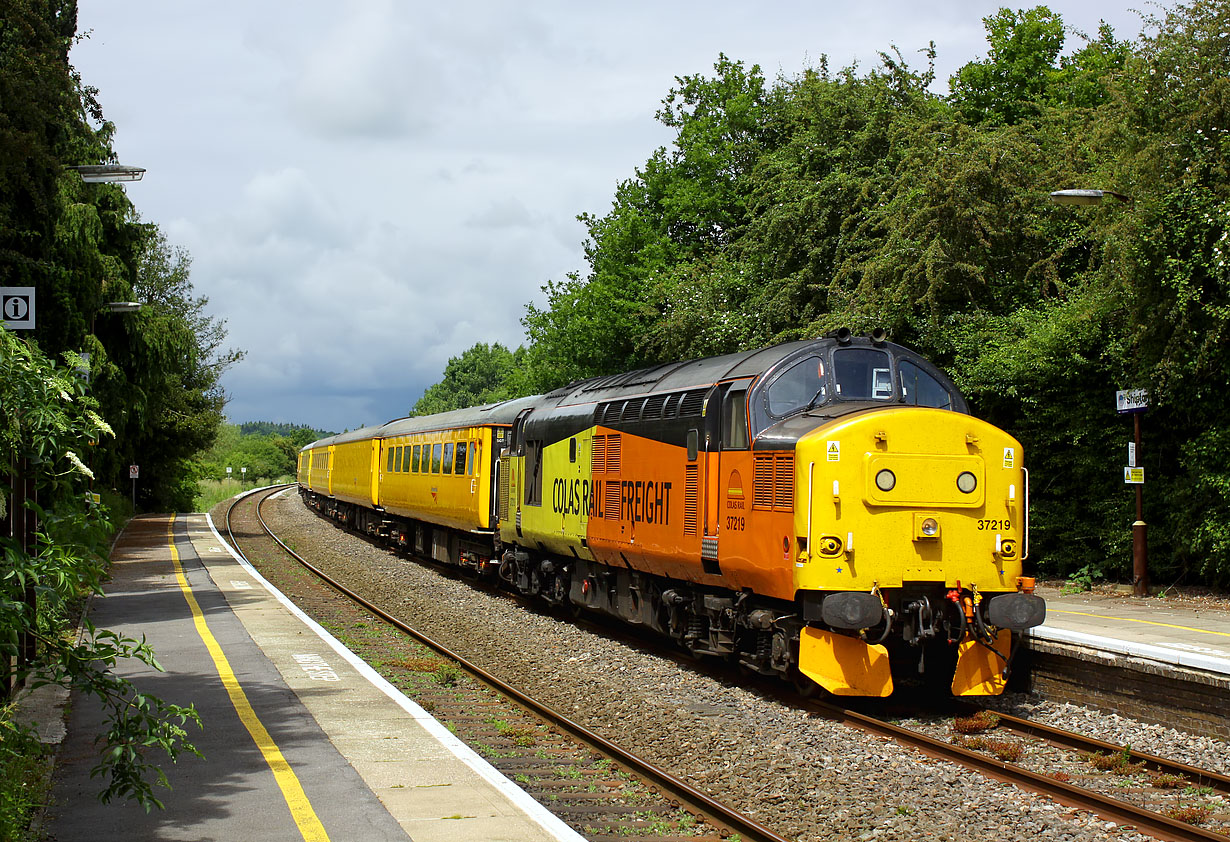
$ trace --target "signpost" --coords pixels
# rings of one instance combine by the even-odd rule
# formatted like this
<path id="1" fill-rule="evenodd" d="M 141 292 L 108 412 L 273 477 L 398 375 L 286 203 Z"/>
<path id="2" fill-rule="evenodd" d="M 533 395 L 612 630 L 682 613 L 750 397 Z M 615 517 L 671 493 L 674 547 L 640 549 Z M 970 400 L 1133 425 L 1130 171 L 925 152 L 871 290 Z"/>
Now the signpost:
<path id="1" fill-rule="evenodd" d="M 134 513 L 136 513 L 135 492 L 136 481 L 139 477 L 139 466 L 134 464 L 129 466 L 129 476 L 132 483 L 132 502 Z"/>
<path id="2" fill-rule="evenodd" d="M 1149 392 L 1143 389 L 1116 390 L 1116 411 L 1120 414 L 1132 414 L 1134 423 L 1134 441 L 1129 444 L 1128 466 L 1124 468 L 1124 482 L 1135 486 L 1136 502 L 1136 519 L 1132 526 L 1133 536 L 1133 593 L 1137 596 L 1146 596 L 1148 592 L 1147 557 L 1147 526 L 1143 519 L 1143 501 L 1144 467 L 1137 464 L 1142 458 L 1142 445 L 1141 418 L 1149 403 Z"/>

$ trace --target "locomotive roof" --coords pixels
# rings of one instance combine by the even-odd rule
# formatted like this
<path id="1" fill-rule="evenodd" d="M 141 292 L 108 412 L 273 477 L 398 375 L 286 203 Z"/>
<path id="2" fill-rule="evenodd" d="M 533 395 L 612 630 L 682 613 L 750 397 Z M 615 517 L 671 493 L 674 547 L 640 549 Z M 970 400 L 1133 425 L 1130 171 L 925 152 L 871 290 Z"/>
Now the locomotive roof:
<path id="1" fill-rule="evenodd" d="M 486 425 L 511 425 L 520 411 L 538 400 L 540 396 L 533 396 L 425 416 L 406 417 L 379 425 L 368 426 L 344 433 L 320 439 L 304 446 L 301 451 L 311 450 L 352 441 L 393 436 L 427 431 Z"/>
<path id="2" fill-rule="evenodd" d="M 540 396 L 533 396 L 425 416 L 409 417 L 395 420 L 375 429 L 380 438 L 427 431 L 489 425 L 511 425 L 520 411 L 538 401 Z"/>
<path id="3" fill-rule="evenodd" d="M 602 376 L 576 382 L 548 396 L 558 398 L 561 406 L 602 401 L 625 396 L 686 389 L 692 387 L 712 384 L 727 379 L 760 375 L 778 362 L 801 348 L 824 341 L 814 339 L 788 342 L 765 348 L 724 355 L 659 365 L 621 374 Z"/>

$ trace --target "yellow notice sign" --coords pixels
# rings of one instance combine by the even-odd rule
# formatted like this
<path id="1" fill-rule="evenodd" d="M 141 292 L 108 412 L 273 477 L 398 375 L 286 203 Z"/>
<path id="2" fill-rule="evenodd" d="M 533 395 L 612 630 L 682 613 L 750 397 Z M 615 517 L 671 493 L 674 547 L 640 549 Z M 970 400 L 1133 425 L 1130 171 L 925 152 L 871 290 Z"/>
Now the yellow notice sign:
<path id="1" fill-rule="evenodd" d="M 827 455 L 827 461 L 832 462 L 836 462 L 840 461 L 840 441 L 826 441 Z"/>
<path id="2" fill-rule="evenodd" d="M 1124 467 L 1124 482 L 1127 484 L 1144 484 L 1144 467 Z"/>

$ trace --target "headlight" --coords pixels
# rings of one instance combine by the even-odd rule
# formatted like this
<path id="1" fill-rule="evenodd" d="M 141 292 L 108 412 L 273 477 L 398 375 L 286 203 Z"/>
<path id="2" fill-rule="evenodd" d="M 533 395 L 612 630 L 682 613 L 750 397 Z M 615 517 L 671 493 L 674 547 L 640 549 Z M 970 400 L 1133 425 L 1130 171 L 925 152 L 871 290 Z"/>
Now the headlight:
<path id="1" fill-rule="evenodd" d="M 972 493 L 977 488 L 977 479 L 975 475 L 968 471 L 960 473 L 957 479 L 957 486 L 960 491 L 966 494 Z"/>
<path id="2" fill-rule="evenodd" d="M 885 492 L 891 491 L 895 486 L 896 479 L 894 474 L 891 470 L 883 469 L 876 474 L 875 481 L 877 488 Z"/>
<path id="3" fill-rule="evenodd" d="M 926 518 L 921 525 L 920 530 L 923 535 L 927 537 L 933 537 L 938 533 L 939 527 L 937 521 L 933 518 Z"/>

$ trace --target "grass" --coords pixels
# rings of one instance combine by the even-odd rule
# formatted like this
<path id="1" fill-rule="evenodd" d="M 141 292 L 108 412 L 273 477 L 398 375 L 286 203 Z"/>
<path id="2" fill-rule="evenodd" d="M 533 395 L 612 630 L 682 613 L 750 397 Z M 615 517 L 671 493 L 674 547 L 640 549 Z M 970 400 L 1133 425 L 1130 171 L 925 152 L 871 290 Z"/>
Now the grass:
<path id="1" fill-rule="evenodd" d="M 1100 771 L 1129 775 L 1139 773 L 1144 767 L 1144 762 L 1131 762 L 1130 747 L 1126 747 L 1123 751 L 1111 754 L 1093 753 L 1086 757 L 1091 766 Z"/>
<path id="2" fill-rule="evenodd" d="M 1010 740 L 991 738 L 983 736 L 956 737 L 957 744 L 970 749 L 989 752 L 998 759 L 1008 762 L 1016 762 L 1024 755 L 1024 748 L 1021 744 Z"/>
<path id="3" fill-rule="evenodd" d="M 36 838 L 30 828 L 31 820 L 44 803 L 48 791 L 50 756 L 32 732 L 10 721 L 11 708 L 0 709 L 0 839 L 22 842 Z"/>
<path id="4" fill-rule="evenodd" d="M 262 478 L 245 481 L 237 479 L 211 480 L 200 480 L 197 484 L 197 493 L 194 497 L 194 509 L 198 512 L 208 512 L 219 503 L 247 490 L 266 485 L 277 484 L 293 481 L 293 477 L 286 475 L 271 481 L 266 478 Z"/>
<path id="5" fill-rule="evenodd" d="M 996 728 L 1001 718 L 995 713 L 986 709 L 978 711 L 969 717 L 955 717 L 951 726 L 953 731 L 960 734 L 978 734 Z"/>
<path id="6" fill-rule="evenodd" d="M 1203 806 L 1184 805 L 1164 809 L 1163 814 L 1175 820 L 1194 825 L 1199 825 L 1206 821 L 1212 814 L 1211 808 Z"/>

